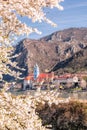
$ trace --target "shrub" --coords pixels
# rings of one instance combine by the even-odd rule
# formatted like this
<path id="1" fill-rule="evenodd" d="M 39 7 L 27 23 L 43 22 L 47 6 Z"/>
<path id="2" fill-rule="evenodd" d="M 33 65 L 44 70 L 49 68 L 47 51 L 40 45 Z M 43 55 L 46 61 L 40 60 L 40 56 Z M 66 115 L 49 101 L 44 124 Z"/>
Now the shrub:
<path id="1" fill-rule="evenodd" d="M 53 104 L 50 107 L 46 102 L 44 106 L 40 105 L 38 106 L 36 110 L 39 116 L 42 120 L 42 124 L 46 126 L 47 125 L 52 125 L 52 129 L 57 130 L 86 130 L 87 128 L 87 103 L 83 103 L 76 101 L 69 101 L 71 102 L 64 104 L 66 103 L 61 103 L 57 105 Z"/>

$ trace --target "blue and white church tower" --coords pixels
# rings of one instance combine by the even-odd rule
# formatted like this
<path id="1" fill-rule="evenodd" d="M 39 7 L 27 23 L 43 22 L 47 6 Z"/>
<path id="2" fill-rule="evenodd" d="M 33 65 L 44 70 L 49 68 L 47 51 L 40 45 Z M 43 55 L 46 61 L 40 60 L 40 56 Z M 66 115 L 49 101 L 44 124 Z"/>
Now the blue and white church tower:
<path id="1" fill-rule="evenodd" d="M 34 79 L 35 81 L 38 77 L 40 73 L 39 68 L 40 67 L 36 64 L 35 63 L 34 70 Z"/>

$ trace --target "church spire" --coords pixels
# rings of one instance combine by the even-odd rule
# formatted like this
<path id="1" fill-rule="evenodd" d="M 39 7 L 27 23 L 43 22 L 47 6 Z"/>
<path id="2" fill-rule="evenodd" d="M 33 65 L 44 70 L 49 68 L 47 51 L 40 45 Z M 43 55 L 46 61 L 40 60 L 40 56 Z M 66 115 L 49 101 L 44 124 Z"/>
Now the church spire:
<path id="1" fill-rule="evenodd" d="M 34 69 L 34 79 L 35 81 L 38 77 L 40 73 L 39 71 L 39 67 L 38 64 L 35 64 Z"/>

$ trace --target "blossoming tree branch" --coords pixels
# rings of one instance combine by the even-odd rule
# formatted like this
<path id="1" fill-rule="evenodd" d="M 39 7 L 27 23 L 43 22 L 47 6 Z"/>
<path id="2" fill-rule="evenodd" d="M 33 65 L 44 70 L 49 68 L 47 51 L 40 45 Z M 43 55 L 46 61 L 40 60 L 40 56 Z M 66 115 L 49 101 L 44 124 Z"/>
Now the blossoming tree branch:
<path id="1" fill-rule="evenodd" d="M 46 18 L 46 15 L 43 10 L 45 7 L 49 7 L 51 8 L 56 7 L 60 10 L 64 9 L 63 8 L 60 4 L 63 0 L 0 0 L 0 43 L 4 43 L 6 44 L 11 42 L 12 41 L 12 37 L 14 37 L 13 39 L 14 41 L 15 36 L 18 36 L 22 34 L 29 34 L 33 32 L 40 33 L 36 28 L 32 28 L 30 27 L 18 20 L 17 15 L 17 14 L 21 16 L 26 16 L 34 22 L 39 21 L 37 22 L 47 21 L 45 22 L 52 24 L 50 25 L 56 26 L 53 22 Z"/>
<path id="2" fill-rule="evenodd" d="M 9 45 L 19 36 L 24 34 L 28 35 L 33 32 L 40 33 L 37 29 L 38 28 L 33 28 L 28 26 L 24 23 L 21 22 L 17 17 L 18 15 L 23 17 L 24 16 L 29 17 L 27 18 L 32 19 L 32 22 L 37 22 L 35 21 L 42 22 L 44 21 L 54 26 L 56 26 L 55 23 L 54 23 L 47 18 L 45 13 L 44 12 L 44 8 L 46 7 L 53 8 L 55 7 L 59 9 L 59 10 L 63 10 L 63 7 L 59 4 L 64 0 L 0 0 L 0 45 L 3 46 L 3 50 L 1 47 L 0 50 L 0 75 L 1 75 L 5 72 L 6 74 L 6 70 L 9 70 L 6 67 L 9 62 L 8 51 L 7 45 Z M 3 70 L 1 69 L 4 68 Z M 3 51 L 4 50 L 4 53 Z"/>

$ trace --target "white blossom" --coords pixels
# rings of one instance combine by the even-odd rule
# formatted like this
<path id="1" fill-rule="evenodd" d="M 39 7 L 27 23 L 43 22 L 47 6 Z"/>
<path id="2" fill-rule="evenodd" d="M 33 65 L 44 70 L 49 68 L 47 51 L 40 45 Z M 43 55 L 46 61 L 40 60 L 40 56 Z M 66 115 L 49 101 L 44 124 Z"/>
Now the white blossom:
<path id="1" fill-rule="evenodd" d="M 39 103 L 43 104 L 44 105 L 46 101 L 47 103 L 48 101 L 48 103 L 50 107 L 52 103 L 54 103 L 58 105 L 60 103 L 67 103 L 71 100 L 63 99 L 62 98 L 60 99 L 57 95 L 55 99 L 55 93 L 57 92 L 53 91 L 49 91 L 44 93 L 43 91 L 43 93 L 36 91 L 37 94 L 33 96 L 28 93 L 26 94 L 28 95 L 24 95 L 16 96 L 12 95 L 9 93 L 4 92 L 0 92 L 0 129 L 3 130 L 7 129 L 16 130 L 48 130 L 44 127 L 46 126 L 42 126 L 42 122 L 41 120 L 35 111 L 36 108 Z"/>
<path id="2" fill-rule="evenodd" d="M 5 39 L 7 42 L 7 38 L 11 40 L 9 36 L 10 36 L 11 33 L 13 33 L 19 36 L 19 35 L 24 34 L 24 33 L 28 35 L 29 34 L 33 32 L 40 33 L 37 29 L 32 29 L 32 28 L 27 26 L 26 24 L 21 22 L 21 21 L 17 18 L 19 14 L 21 17 L 26 16 L 31 19 L 32 19 L 33 22 L 37 22 L 36 21 L 40 22 L 45 21 L 54 26 L 56 26 L 53 22 L 46 18 L 46 14 L 44 12 L 43 8 L 48 7 L 52 7 L 50 8 L 56 7 L 60 10 L 63 10 L 63 7 L 59 4 L 64 0 L 0 0 L 0 19 L 1 17 L 0 26 L 0 40 L 2 43 L 5 42 Z M 9 40 L 8 40 L 8 41 L 9 44 Z"/>

